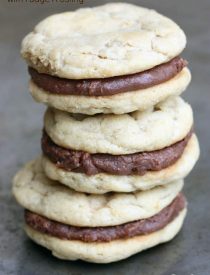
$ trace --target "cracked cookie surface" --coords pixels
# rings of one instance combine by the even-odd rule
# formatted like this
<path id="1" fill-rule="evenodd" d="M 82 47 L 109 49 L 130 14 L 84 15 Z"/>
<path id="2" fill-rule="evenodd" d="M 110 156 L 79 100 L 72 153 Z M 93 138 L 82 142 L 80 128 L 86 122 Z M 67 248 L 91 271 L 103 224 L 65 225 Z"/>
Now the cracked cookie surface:
<path id="1" fill-rule="evenodd" d="M 27 164 L 14 178 L 13 193 L 20 205 L 31 211 L 44 216 L 50 219 L 74 226 L 89 226 L 91 227 L 116 225 L 132 221 L 150 217 L 156 214 L 172 202 L 181 190 L 183 186 L 183 181 L 179 180 L 168 184 L 165 186 L 157 187 L 151 190 L 136 192 L 128 194 L 120 193 L 109 193 L 102 195 L 96 195 L 76 192 L 62 185 L 47 178 L 42 169 L 40 159 Z"/>
<path id="2" fill-rule="evenodd" d="M 40 72 L 71 79 L 102 78 L 135 73 L 146 70 L 170 60 L 181 53 L 186 44 L 186 39 L 183 32 L 176 23 L 155 11 L 130 4 L 122 3 L 113 3 L 93 8 L 86 8 L 71 12 L 67 12 L 50 16 L 38 24 L 32 32 L 27 35 L 23 41 L 21 53 L 28 64 Z"/>
<path id="3" fill-rule="evenodd" d="M 77 150 L 82 150 L 91 153 L 104 153 L 116 155 L 123 154 L 129 154 L 141 152 L 158 150 L 171 145 L 183 139 L 189 132 L 192 127 L 193 121 L 192 107 L 179 97 L 173 97 L 159 104 L 155 107 L 143 112 L 137 111 L 129 114 L 115 115 L 108 115 L 84 116 L 71 114 L 54 109 L 48 109 L 45 115 L 45 130 L 50 137 L 56 144 L 66 148 Z"/>

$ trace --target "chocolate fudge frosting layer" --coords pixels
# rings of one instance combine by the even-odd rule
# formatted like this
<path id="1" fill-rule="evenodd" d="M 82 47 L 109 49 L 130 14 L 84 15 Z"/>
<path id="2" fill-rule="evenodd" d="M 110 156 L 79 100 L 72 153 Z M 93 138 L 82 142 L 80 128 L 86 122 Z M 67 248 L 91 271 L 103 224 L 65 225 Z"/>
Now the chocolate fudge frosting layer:
<path id="1" fill-rule="evenodd" d="M 162 210 L 157 214 L 149 218 L 136 221 L 116 226 L 102 227 L 77 227 L 68 225 L 58 222 L 54 221 L 42 216 L 28 210 L 25 210 L 25 223 L 35 230 L 48 235 L 56 237 L 61 239 L 72 240 L 79 240 L 85 242 L 107 242 L 119 239 L 123 239 L 130 238 L 136 236 L 149 234 L 153 232 L 157 231 L 163 228 L 178 216 L 179 212 L 185 208 L 186 204 L 186 200 L 183 194 L 180 193 L 174 200 L 171 204 Z"/>
<path id="2" fill-rule="evenodd" d="M 191 130 L 186 137 L 182 140 L 168 147 L 159 150 L 148 152 L 143 152 L 131 154 L 123 155 L 114 155 L 99 153 L 95 154 L 91 154 L 83 151 L 80 151 L 64 148 L 55 144 L 50 138 L 45 131 L 43 131 L 42 142 L 42 150 L 45 156 L 46 156 L 58 167 L 68 171 L 84 173 L 88 175 L 94 175 L 100 173 L 105 173 L 117 175 L 144 175 L 148 171 L 158 171 L 167 167 L 175 163 L 181 156 L 191 136 L 193 131 Z"/>
<path id="3" fill-rule="evenodd" d="M 41 73 L 30 67 L 29 68 L 29 73 L 34 83 L 41 88 L 48 92 L 53 94 L 70 95 L 98 96 L 107 96 L 125 92 L 133 91 L 148 88 L 155 85 L 162 83 L 174 77 L 187 65 L 187 61 L 180 57 L 176 57 L 168 62 L 157 66 L 151 69 L 138 73 L 129 75 L 100 79 L 83 79 L 81 80 L 65 79 Z"/>

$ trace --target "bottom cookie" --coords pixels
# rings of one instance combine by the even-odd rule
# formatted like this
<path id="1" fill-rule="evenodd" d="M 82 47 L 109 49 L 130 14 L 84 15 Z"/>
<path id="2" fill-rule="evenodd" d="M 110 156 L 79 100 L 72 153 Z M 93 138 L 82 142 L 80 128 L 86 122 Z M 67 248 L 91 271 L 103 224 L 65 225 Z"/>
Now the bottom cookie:
<path id="1" fill-rule="evenodd" d="M 70 260 L 76 260 L 80 259 L 85 261 L 99 263 L 107 263 L 121 260 L 126 258 L 132 255 L 154 246 L 168 241 L 172 239 L 180 230 L 184 220 L 186 213 L 186 207 L 180 211 L 177 217 L 175 218 L 162 229 L 152 233 L 146 235 L 136 236 L 131 238 L 114 240 L 109 242 L 86 242 L 75 240 L 65 240 L 61 239 L 42 233 L 33 229 L 27 225 L 25 227 L 26 232 L 29 237 L 37 243 L 43 246 L 52 251 L 53 255 L 61 259 Z"/>

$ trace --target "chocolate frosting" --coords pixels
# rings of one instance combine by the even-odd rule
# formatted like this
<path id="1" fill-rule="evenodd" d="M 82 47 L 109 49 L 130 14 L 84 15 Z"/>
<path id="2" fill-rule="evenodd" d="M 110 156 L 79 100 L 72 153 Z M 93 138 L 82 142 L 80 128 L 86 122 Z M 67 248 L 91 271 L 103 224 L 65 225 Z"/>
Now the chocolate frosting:
<path id="1" fill-rule="evenodd" d="M 41 73 L 30 67 L 29 68 L 29 73 L 31 77 L 35 84 L 49 93 L 55 94 L 68 95 L 100 96 L 107 96 L 125 92 L 133 91 L 148 88 L 155 85 L 162 83 L 172 78 L 176 75 L 187 65 L 187 61 L 180 57 L 175 57 L 175 58 L 166 63 L 157 66 L 151 69 L 142 72 L 129 75 L 119 76 L 112 77 L 108 78 L 76 80 L 72 79 L 66 79 L 53 76 Z"/>
<path id="2" fill-rule="evenodd" d="M 107 242 L 118 239 L 122 239 L 131 238 L 135 236 L 144 235 L 157 231 L 163 228 L 177 217 L 180 211 L 183 210 L 186 205 L 186 200 L 183 194 L 180 193 L 173 201 L 171 204 L 162 210 L 157 214 L 149 218 L 127 223 L 122 225 L 103 227 L 77 227 L 64 224 L 49 219 L 32 212 L 25 210 L 25 218 L 26 224 L 35 230 L 40 232 L 60 239 L 71 240 L 77 240 L 85 242 Z"/>
<path id="3" fill-rule="evenodd" d="M 78 151 L 61 147 L 55 144 L 50 138 L 44 130 L 42 140 L 42 150 L 45 156 L 46 156 L 58 167 L 68 171 L 84 173 L 88 175 L 94 175 L 100 173 L 106 173 L 116 175 L 144 175 L 148 171 L 158 171 L 167 167 L 175 163 L 181 156 L 192 134 L 192 129 L 186 137 L 182 140 L 168 147 L 159 150 L 148 152 L 143 152 L 131 154 L 123 155 L 114 155 L 98 153 L 99 154 L 92 154 L 82 151 Z"/>

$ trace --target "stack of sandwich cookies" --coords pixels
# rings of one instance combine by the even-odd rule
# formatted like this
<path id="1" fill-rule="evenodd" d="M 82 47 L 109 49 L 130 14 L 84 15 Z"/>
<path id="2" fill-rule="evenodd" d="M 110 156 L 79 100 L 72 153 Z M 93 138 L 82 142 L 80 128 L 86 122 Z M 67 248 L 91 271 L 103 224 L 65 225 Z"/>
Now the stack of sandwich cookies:
<path id="1" fill-rule="evenodd" d="M 191 77 L 185 60 L 179 56 L 186 44 L 186 39 L 182 30 L 172 21 L 154 11 L 128 4 L 118 3 L 50 16 L 35 27 L 34 31 L 23 40 L 22 54 L 29 66 L 30 82 L 30 91 L 36 100 L 48 105 L 44 119 L 44 125 L 41 142 L 43 155 L 25 166 L 14 178 L 13 192 L 17 200 L 25 209 L 26 232 L 31 239 L 50 250 L 58 258 L 73 260 L 80 259 L 91 262 L 106 263 L 123 259 L 143 250 L 172 239 L 179 231 L 183 223 L 186 212 L 186 200 L 181 191 L 183 187 L 183 180 L 193 168 L 199 156 L 199 145 L 193 130 L 193 116 L 191 106 L 178 96 L 186 89 Z"/>

